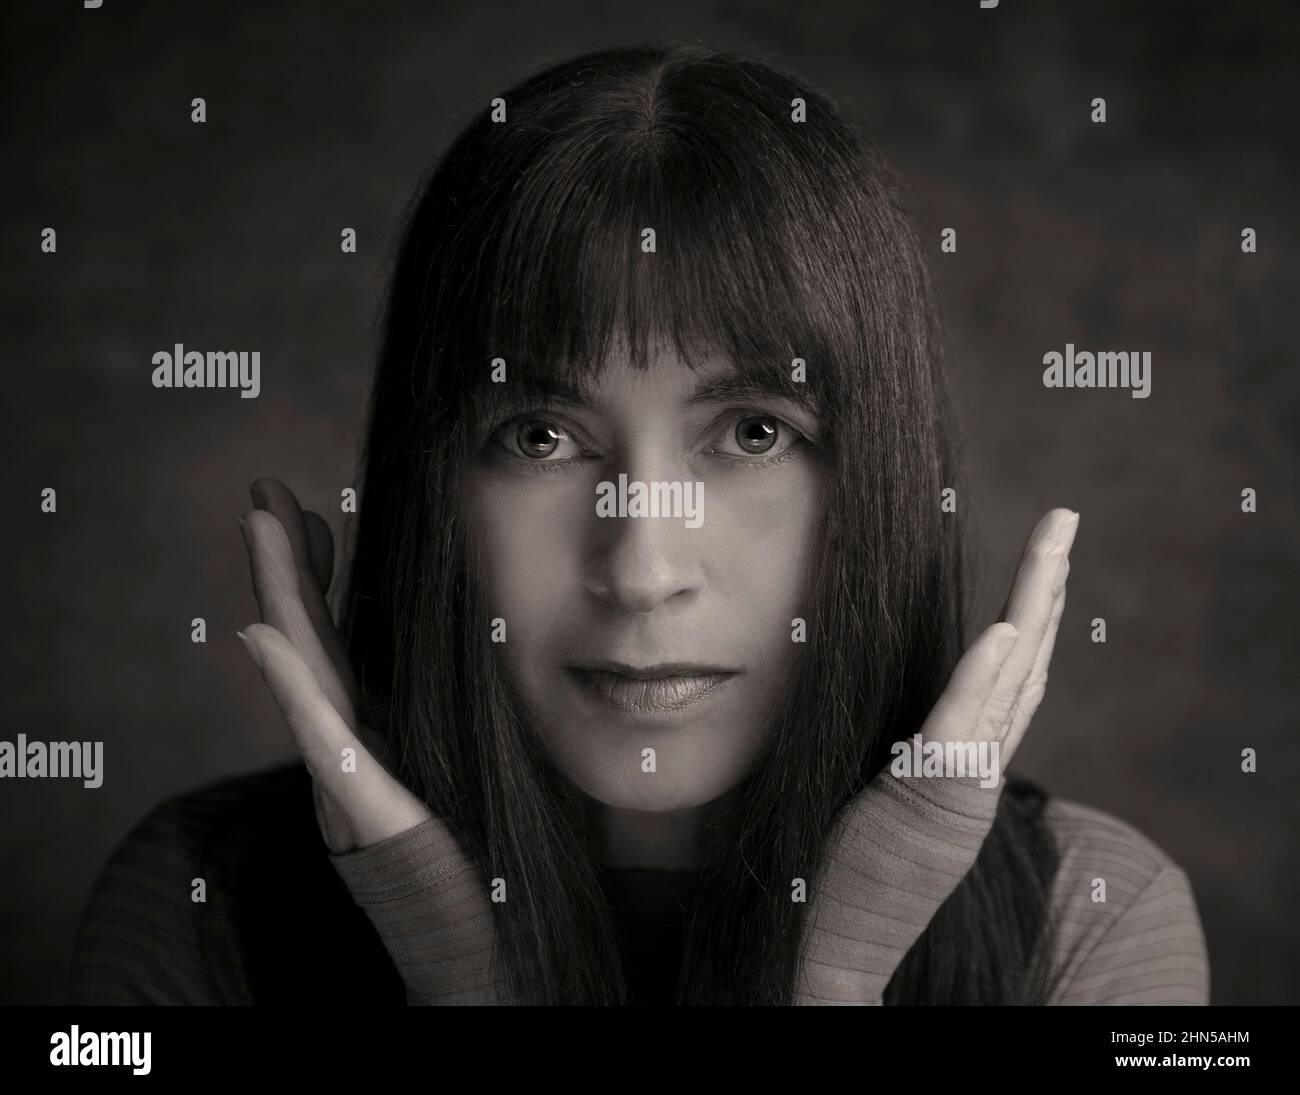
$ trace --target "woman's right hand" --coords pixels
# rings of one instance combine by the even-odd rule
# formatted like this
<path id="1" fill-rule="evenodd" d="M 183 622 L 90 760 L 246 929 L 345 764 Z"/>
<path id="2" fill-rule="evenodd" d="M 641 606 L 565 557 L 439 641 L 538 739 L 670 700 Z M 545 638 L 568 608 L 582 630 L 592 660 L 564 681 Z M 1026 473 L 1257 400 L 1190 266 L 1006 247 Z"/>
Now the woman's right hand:
<path id="1" fill-rule="evenodd" d="M 312 778 L 317 820 L 327 846 L 336 854 L 367 848 L 418 825 L 434 816 L 426 805 L 395 778 L 381 762 L 382 747 L 376 735 L 358 723 L 356 686 L 347 656 L 325 600 L 334 561 L 330 528 L 319 515 L 302 511 L 290 489 L 275 479 L 257 479 L 251 489 L 256 508 L 241 519 L 261 621 L 239 633 L 280 707 Z"/>
<path id="2" fill-rule="evenodd" d="M 355 902 L 371 920 L 406 988 L 408 1004 L 500 1004 L 514 1002 L 503 968 L 498 964 L 494 916 L 479 874 L 445 823 L 385 768 L 382 742 L 357 720 L 357 686 L 325 599 L 332 568 L 332 541 L 327 524 L 316 513 L 303 514 L 289 488 L 271 478 L 253 483 L 254 509 L 242 521 L 262 623 L 251 625 L 243 639 L 282 710 L 312 778 L 318 823 L 335 867 Z"/>

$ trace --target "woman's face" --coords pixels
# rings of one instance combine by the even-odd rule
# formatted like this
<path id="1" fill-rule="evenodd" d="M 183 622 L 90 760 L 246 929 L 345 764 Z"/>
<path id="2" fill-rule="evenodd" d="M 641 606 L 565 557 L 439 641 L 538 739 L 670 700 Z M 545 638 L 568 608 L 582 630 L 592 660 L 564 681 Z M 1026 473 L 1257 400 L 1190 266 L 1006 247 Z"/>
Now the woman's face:
<path id="1" fill-rule="evenodd" d="M 473 532 L 485 560 L 487 589 L 502 666 L 552 757 L 584 793 L 609 806 L 654 811 L 705 805 L 748 777 L 800 646 L 793 620 L 806 617 L 805 595 L 826 467 L 819 420 L 787 395 L 795 386 L 777 377 L 772 391 L 753 391 L 717 357 L 693 372 L 677 357 L 664 354 L 644 373 L 631 369 L 623 356 L 610 360 L 588 389 L 560 391 L 481 431 L 482 451 L 466 483 Z"/>

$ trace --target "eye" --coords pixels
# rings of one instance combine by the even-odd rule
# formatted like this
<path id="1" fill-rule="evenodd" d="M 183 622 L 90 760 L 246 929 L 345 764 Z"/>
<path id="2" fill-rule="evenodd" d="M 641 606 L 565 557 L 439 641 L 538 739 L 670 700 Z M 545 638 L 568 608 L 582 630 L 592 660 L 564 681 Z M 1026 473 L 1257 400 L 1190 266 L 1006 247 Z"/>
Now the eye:
<path id="1" fill-rule="evenodd" d="M 731 420 L 723 430 L 719 442 L 714 445 L 711 451 L 730 456 L 770 456 L 783 452 L 801 439 L 802 435 L 779 419 L 769 415 L 756 415 L 750 414 Z"/>
<path id="2" fill-rule="evenodd" d="M 570 433 L 561 426 L 549 420 L 537 418 L 527 418 L 508 423 L 497 432 L 496 441 L 512 455 L 539 462 L 558 462 L 580 455 L 582 450 Z"/>

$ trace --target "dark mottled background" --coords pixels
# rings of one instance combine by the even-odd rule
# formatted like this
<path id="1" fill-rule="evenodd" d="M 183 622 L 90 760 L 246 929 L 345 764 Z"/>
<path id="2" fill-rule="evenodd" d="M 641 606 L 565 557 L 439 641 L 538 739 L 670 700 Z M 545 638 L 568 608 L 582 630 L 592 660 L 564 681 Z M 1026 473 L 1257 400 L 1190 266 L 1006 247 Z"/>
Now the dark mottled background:
<path id="1" fill-rule="evenodd" d="M 1297 986 L 1297 543 L 1298 141 L 1300 10 L 1290 3 L 1031 3 L 802 2 L 502 3 L 173 3 L 108 0 L 98 12 L 53 0 L 4 5 L 1 50 L 3 557 L 9 608 L 4 625 L 2 736 L 105 741 L 105 786 L 41 780 L 0 782 L 0 1001 L 56 1002 L 62 995 L 76 918 L 96 871 L 130 826 L 165 796 L 293 756 L 287 732 L 233 631 L 256 617 L 237 523 L 252 477 L 273 473 L 327 512 L 352 476 L 387 256 L 399 214 L 419 173 L 462 122 L 508 84 L 543 63 L 598 46 L 690 38 L 760 54 L 820 84 L 883 144 L 915 188 L 935 254 L 968 444 L 989 621 L 1001 604 L 1027 530 L 1048 507 L 1067 504 L 1083 513 L 1050 690 L 1016 765 L 1057 793 L 1112 811 L 1145 831 L 1190 872 L 1208 934 L 1215 1003 L 1300 1002 Z M 174 344 L 263 351 L 263 395 L 153 390 L 150 354 Z M 1089 349 L 1149 348 L 1154 358 L 1152 395 L 1043 389 L 1041 355 L 1070 341 Z M 940 227 L 959 228 L 959 254 L 937 254 Z M 57 516 L 38 512 L 42 487 L 58 488 Z M 359 254 L 340 254 L 341 227 L 358 229 Z M 189 642 L 191 617 L 208 618 L 209 643 Z M 39 252 L 42 227 L 58 228 L 58 255 Z M 1092 96 L 1108 99 L 1107 125 L 1089 123 Z M 1105 616 L 1110 642 L 1091 644 L 1087 623 Z M 189 122 L 191 97 L 208 99 L 207 125 Z M 1258 229 L 1259 253 L 1240 253 L 1241 227 Z M 1258 490 L 1259 513 L 1240 513 L 1242 487 Z M 1258 749 L 1259 773 L 1240 773 L 1244 746 Z"/>

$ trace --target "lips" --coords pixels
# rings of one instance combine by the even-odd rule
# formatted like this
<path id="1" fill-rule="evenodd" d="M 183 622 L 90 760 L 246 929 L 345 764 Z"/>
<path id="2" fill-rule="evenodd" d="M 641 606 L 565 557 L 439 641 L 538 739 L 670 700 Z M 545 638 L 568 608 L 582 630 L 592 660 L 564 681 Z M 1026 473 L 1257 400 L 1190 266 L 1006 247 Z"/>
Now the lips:
<path id="1" fill-rule="evenodd" d="M 587 694 L 621 711 L 642 716 L 669 715 L 689 710 L 739 675 L 737 671 L 721 667 L 689 663 L 675 663 L 641 667 L 607 662 L 585 666 L 569 666 L 569 673 Z"/>

